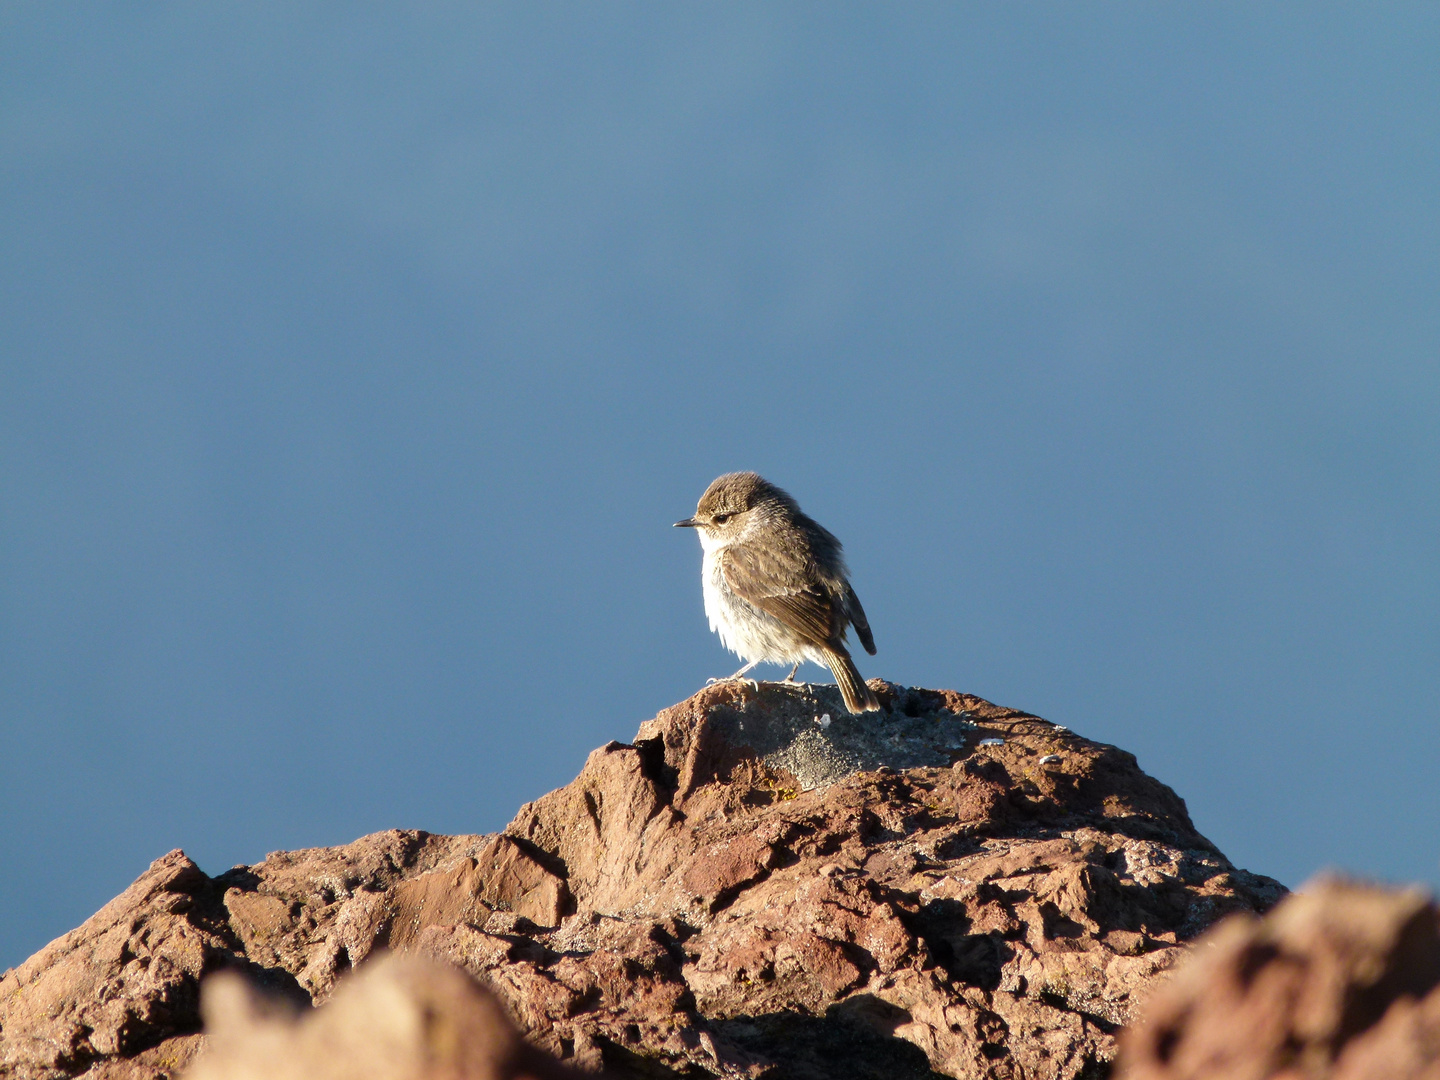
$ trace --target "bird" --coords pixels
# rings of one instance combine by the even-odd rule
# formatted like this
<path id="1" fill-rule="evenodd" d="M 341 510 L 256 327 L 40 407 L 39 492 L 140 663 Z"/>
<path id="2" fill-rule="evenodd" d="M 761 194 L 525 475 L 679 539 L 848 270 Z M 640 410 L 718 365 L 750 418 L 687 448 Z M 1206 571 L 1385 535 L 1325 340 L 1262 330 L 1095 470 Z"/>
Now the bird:
<path id="1" fill-rule="evenodd" d="M 827 666 L 835 677 L 847 709 L 853 714 L 880 709 L 879 701 L 860 674 L 845 644 L 849 625 L 869 655 L 876 653 L 872 632 L 860 600 L 851 584 L 840 540 L 802 511 L 793 496 L 753 472 L 732 472 L 714 479 L 700 499 L 694 516 L 673 524 L 697 530 L 703 549 L 702 588 L 707 619 L 724 646 L 747 662 L 730 679 L 741 679 L 760 662 L 795 664 L 786 681 L 792 681 L 801 662 L 808 660 Z"/>

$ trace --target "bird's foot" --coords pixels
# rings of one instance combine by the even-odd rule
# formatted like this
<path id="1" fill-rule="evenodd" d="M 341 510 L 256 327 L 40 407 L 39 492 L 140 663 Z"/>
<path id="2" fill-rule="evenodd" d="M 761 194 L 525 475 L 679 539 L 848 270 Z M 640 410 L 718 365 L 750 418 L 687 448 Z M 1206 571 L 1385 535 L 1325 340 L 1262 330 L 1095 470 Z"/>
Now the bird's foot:
<path id="1" fill-rule="evenodd" d="M 726 677 L 713 677 L 707 679 L 705 685 L 708 686 L 731 682 L 737 682 L 750 685 L 758 694 L 759 690 L 759 682 L 751 678 L 742 677 L 739 674 Z"/>

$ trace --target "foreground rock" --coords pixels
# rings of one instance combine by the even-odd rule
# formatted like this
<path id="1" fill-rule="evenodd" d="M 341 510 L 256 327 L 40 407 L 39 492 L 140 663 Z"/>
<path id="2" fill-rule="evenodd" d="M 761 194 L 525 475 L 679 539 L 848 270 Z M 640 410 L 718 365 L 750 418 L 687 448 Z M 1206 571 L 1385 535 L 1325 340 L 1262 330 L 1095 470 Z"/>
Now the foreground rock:
<path id="1" fill-rule="evenodd" d="M 834 687 L 719 684 L 645 722 L 634 743 L 598 748 L 573 783 L 525 806 L 500 835 L 446 837 L 395 830 L 342 847 L 283 853 L 210 879 L 178 851 L 166 856 L 99 914 L 0 979 L 0 1074 L 45 1077 L 169 1077 L 200 1049 L 197 981 L 212 970 L 234 967 L 295 1002 L 325 1002 L 340 976 L 381 948 L 447 959 L 491 986 L 533 1044 L 577 1066 L 622 1076 L 951 1077 L 1067 1078 L 1099 1074 L 1140 994 L 1184 953 L 1184 944 L 1227 912 L 1267 910 L 1284 892 L 1277 883 L 1236 869 L 1194 829 L 1178 796 L 1140 771 L 1132 755 L 971 696 L 873 683 L 885 708 L 862 719 L 844 715 Z"/>
<path id="2" fill-rule="evenodd" d="M 456 968 L 417 957 L 389 956 L 342 983 L 326 1008 L 301 1012 L 281 1007 L 233 973 L 222 972 L 205 982 L 202 1010 L 209 1048 L 187 1074 L 188 1080 L 580 1080 L 580 1076 L 524 1042 L 495 998 Z"/>
<path id="3" fill-rule="evenodd" d="M 1320 881 L 1289 898 L 1265 919 L 1236 918 L 1217 928 L 1146 1006 L 1144 1021 L 1126 1034 L 1122 1080 L 1199 1080 L 1203 1078 L 1322 1077 L 1338 1080 L 1440 1080 L 1440 912 L 1419 889 L 1400 892 L 1336 881 Z"/>

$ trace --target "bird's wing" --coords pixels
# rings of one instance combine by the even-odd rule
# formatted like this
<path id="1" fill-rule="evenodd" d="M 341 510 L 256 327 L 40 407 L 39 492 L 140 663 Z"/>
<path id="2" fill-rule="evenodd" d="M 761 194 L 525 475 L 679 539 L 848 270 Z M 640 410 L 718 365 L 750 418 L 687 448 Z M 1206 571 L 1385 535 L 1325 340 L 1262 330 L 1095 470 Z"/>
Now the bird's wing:
<path id="1" fill-rule="evenodd" d="M 804 568 L 781 555 L 738 544 L 726 547 L 718 557 L 725 581 L 733 592 L 754 606 L 778 619 L 798 634 L 818 645 L 826 645 L 839 636 L 834 629 L 833 598 L 819 586 L 798 584 Z"/>
<path id="2" fill-rule="evenodd" d="M 870 655 L 875 655 L 876 651 L 872 633 L 867 618 L 856 593 L 847 581 L 846 586 L 846 606 L 848 610 L 850 620 L 862 645 Z"/>

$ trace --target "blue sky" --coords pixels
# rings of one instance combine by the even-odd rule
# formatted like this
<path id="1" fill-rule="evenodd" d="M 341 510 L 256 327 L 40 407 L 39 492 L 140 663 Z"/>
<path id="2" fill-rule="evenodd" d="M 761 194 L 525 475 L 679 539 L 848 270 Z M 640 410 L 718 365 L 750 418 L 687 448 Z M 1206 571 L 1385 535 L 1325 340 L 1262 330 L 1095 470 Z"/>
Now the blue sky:
<path id="1" fill-rule="evenodd" d="M 717 473 L 751 467 L 782 485 L 843 540 L 880 649 L 864 674 L 973 692 L 1123 746 L 1185 797 L 1198 826 L 1238 863 L 1296 885 L 1325 865 L 1393 880 L 1440 882 L 1440 615 L 1440 9 L 1021 5 L 236 6 L 7 4 L 0 15 L 0 833 L 0 967 L 80 922 L 170 847 L 182 846 L 208 871 L 395 826 L 454 832 L 498 830 L 522 802 L 571 779 L 589 751 L 736 666 L 704 625 L 694 536 L 671 529 Z"/>

